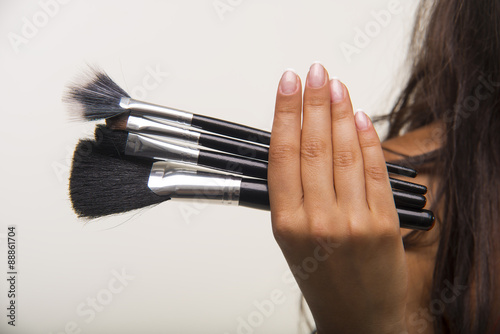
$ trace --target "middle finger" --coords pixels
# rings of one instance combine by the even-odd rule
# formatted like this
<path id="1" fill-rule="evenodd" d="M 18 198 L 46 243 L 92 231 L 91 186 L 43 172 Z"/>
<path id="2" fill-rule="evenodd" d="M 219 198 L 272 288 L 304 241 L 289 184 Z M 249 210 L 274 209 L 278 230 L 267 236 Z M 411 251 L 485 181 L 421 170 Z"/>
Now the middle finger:
<path id="1" fill-rule="evenodd" d="M 304 195 L 304 205 L 306 209 L 330 208 L 334 202 L 333 176 L 332 161 L 332 138 L 330 104 L 330 94 L 328 74 L 321 64 L 316 63 L 311 66 L 309 71 L 304 90 L 303 115 L 303 121 L 301 137 L 301 170 L 302 184 Z"/>

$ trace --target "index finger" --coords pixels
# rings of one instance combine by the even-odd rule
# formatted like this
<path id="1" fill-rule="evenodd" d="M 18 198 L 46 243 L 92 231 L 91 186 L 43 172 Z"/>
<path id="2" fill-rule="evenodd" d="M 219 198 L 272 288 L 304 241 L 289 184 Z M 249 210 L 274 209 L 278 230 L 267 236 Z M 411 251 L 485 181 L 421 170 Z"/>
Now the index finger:
<path id="1" fill-rule="evenodd" d="M 300 148 L 302 96 L 300 79 L 295 72 L 288 70 L 283 75 L 280 82 L 277 94 L 274 118 L 269 151 L 268 177 L 268 181 L 271 211 L 282 210 L 295 210 L 301 206 L 303 197 L 300 168 Z"/>

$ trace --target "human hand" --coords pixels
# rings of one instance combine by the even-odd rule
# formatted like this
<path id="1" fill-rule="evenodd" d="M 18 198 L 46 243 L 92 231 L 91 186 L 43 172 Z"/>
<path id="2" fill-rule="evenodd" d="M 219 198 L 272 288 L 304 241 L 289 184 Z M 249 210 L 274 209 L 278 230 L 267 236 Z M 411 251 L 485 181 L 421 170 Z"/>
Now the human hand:
<path id="1" fill-rule="evenodd" d="M 338 80 L 330 80 L 322 65 L 316 63 L 311 66 L 305 86 L 303 100 L 300 78 L 292 71 L 284 72 L 278 89 L 269 155 L 268 181 L 273 232 L 313 314 L 319 334 L 330 333 L 400 333 L 406 331 L 404 322 L 407 287 L 407 270 L 399 223 L 380 142 L 369 118 L 361 110 L 354 116 L 347 88 Z"/>

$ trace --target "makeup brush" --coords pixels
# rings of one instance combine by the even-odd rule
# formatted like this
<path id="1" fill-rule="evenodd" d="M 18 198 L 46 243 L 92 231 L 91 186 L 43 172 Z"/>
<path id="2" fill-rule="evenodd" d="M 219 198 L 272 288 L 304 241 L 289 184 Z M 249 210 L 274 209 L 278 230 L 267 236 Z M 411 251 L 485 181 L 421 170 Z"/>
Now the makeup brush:
<path id="1" fill-rule="evenodd" d="M 154 116 L 185 125 L 199 128 L 209 132 L 217 133 L 222 135 L 268 145 L 270 142 L 270 133 L 261 130 L 238 124 L 210 117 L 199 115 L 176 109 L 153 104 L 133 99 L 103 71 L 91 68 L 85 80 L 82 84 L 75 84 L 68 87 L 68 91 L 65 95 L 64 100 L 72 105 L 77 114 L 87 120 L 104 119 L 119 115 L 126 117 L 130 114 L 137 116 Z"/>
<path id="2" fill-rule="evenodd" d="M 192 199 L 218 203 L 237 205 L 269 210 L 269 202 L 267 185 L 266 180 L 248 179 L 231 175 L 225 175 L 202 172 L 194 170 L 174 168 L 167 161 L 150 162 L 113 157 L 103 154 L 89 140 L 82 140 L 76 148 L 70 177 L 70 195 L 74 210 L 81 217 L 94 218 L 128 211 L 156 204 L 172 199 Z M 400 220 L 401 227 L 414 229 L 425 230 L 432 228 L 435 217 L 431 211 L 398 207 L 397 210 Z"/>
<path id="3" fill-rule="evenodd" d="M 108 120 L 109 125 L 126 123 L 130 115 L 139 116 L 153 116 L 186 126 L 191 126 L 213 133 L 257 143 L 269 145 L 271 134 L 268 132 L 238 124 L 205 116 L 198 115 L 172 108 L 156 105 L 133 99 L 103 71 L 91 67 L 83 83 L 70 85 L 63 99 L 70 105 L 70 109 L 79 117 L 89 120 L 116 118 Z M 387 163 L 388 172 L 409 177 L 416 177 L 416 171 L 410 168 Z M 206 138 L 205 141 L 217 143 L 214 138 Z M 117 125 L 117 128 L 124 128 Z M 217 144 L 224 145 L 220 142 Z"/>
<path id="4" fill-rule="evenodd" d="M 112 117 L 106 120 L 107 127 L 114 130 L 119 130 L 130 131 L 143 134 L 148 134 L 159 135 L 182 140 L 189 144 L 196 145 L 238 155 L 268 161 L 268 147 L 256 144 L 222 136 L 215 134 L 207 133 L 203 133 L 161 122 L 160 119 L 152 120 L 145 117 L 139 117 L 130 115 L 127 117 Z"/>
<path id="5" fill-rule="evenodd" d="M 196 145 L 238 155 L 266 161 L 268 160 L 269 148 L 265 146 L 208 133 L 202 133 L 164 123 L 159 120 L 152 120 L 145 117 L 138 117 L 130 115 L 127 117 L 112 117 L 106 120 L 107 127 L 114 130 L 119 130 L 130 131 L 142 134 L 150 134 L 182 140 L 189 144 Z M 412 177 L 416 176 L 416 172 L 409 168 L 389 163 L 386 163 L 389 172 Z M 426 188 L 422 186 L 410 188 L 406 188 L 402 182 L 400 187 L 394 187 L 397 189 L 406 190 L 417 193 L 426 194 Z M 400 182 L 396 178 L 395 183 Z"/>
<path id="6" fill-rule="evenodd" d="M 188 145 L 176 144 L 160 140 L 146 135 L 118 130 L 111 130 L 103 126 L 96 126 L 95 136 L 98 146 L 116 155 L 122 155 L 161 160 L 170 160 L 203 166 L 237 174 L 264 179 L 267 179 L 267 162 L 224 153 L 206 150 L 202 148 L 193 148 Z"/>
<path id="7" fill-rule="evenodd" d="M 270 144 L 270 133 L 234 123 L 194 114 L 188 112 L 135 100 L 133 99 L 104 72 L 91 68 L 84 83 L 71 85 L 65 95 L 64 100 L 70 104 L 77 115 L 89 120 L 117 117 L 121 118 L 110 122 L 123 122 L 129 115 L 148 116 L 154 116 L 187 126 L 193 126 L 211 132 L 264 144 Z M 416 172 L 409 168 L 388 163 L 388 172 L 410 177 L 416 177 Z"/>
<path id="8" fill-rule="evenodd" d="M 194 149 L 163 142 L 143 135 L 117 130 L 111 130 L 101 125 L 96 127 L 95 136 L 98 148 L 102 151 L 110 155 L 123 156 L 131 156 L 154 159 L 175 161 L 208 167 L 231 173 L 236 174 L 264 179 L 267 179 L 267 163 L 262 161 L 257 161 L 240 157 Z M 413 189 L 418 192 L 414 193 L 393 189 L 393 193 L 396 205 L 405 206 L 415 208 L 423 208 L 426 203 L 426 198 L 419 193 L 426 187 L 416 184 L 399 180 L 395 180 L 390 178 L 391 187 L 402 187 L 408 189 Z"/>
<path id="9" fill-rule="evenodd" d="M 128 140 L 129 136 L 126 131 L 116 130 L 112 130 L 102 125 L 97 125 L 95 132 L 95 140 L 102 146 L 106 146 L 108 153 L 114 153 L 119 155 L 128 154 L 126 155 L 140 156 L 145 158 L 168 159 L 208 166 L 211 168 L 218 168 L 227 172 L 234 172 L 237 174 L 246 174 L 242 171 L 238 173 L 236 166 L 242 162 L 244 166 L 251 165 L 246 170 L 250 169 L 252 171 L 247 176 L 261 177 L 267 179 L 267 165 L 242 159 L 235 159 L 233 156 L 221 155 L 214 164 L 214 159 L 209 160 L 213 155 L 206 157 L 205 151 L 201 150 L 201 162 L 199 161 L 200 157 L 196 158 L 197 152 L 193 151 L 189 148 L 184 149 L 172 143 L 166 144 L 160 141 L 157 137 L 152 138 L 138 134 L 134 134 L 130 135 L 131 141 Z M 391 184 L 391 188 L 404 191 L 411 193 L 423 195 L 427 193 L 427 187 L 422 185 L 389 177 Z M 191 144 L 194 143 L 188 140 L 187 143 Z M 133 144 L 138 142 L 140 144 Z"/>
<path id="10" fill-rule="evenodd" d="M 197 164 L 211 168 L 216 168 L 229 172 L 267 179 L 267 164 L 239 158 L 222 154 L 218 159 L 211 151 L 200 150 L 201 155 L 189 148 L 161 141 L 157 136 L 153 138 L 139 134 L 128 134 L 128 132 L 119 130 L 112 130 L 102 125 L 96 125 L 95 138 L 99 145 L 106 147 L 107 152 L 112 154 L 137 156 L 138 157 L 157 159 L 167 159 Z M 389 177 L 392 189 L 405 191 L 411 193 L 424 195 L 427 191 L 426 186 Z M 191 140 L 185 143 L 192 144 Z"/>

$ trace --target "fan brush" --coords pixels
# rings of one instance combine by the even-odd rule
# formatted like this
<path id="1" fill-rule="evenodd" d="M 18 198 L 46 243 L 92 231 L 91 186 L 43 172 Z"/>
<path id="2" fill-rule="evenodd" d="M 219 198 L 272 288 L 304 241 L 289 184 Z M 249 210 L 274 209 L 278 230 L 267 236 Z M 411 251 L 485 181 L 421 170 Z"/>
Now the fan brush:
<path id="1" fill-rule="evenodd" d="M 206 131 L 261 144 L 270 145 L 270 133 L 265 131 L 218 119 L 190 113 L 185 111 L 140 101 L 133 99 L 103 71 L 91 68 L 81 84 L 74 84 L 69 86 L 63 100 L 69 103 L 76 114 L 88 120 L 106 119 L 112 117 L 122 117 L 126 119 L 129 115 L 158 117 L 173 122 L 188 126 L 196 127 Z"/>

